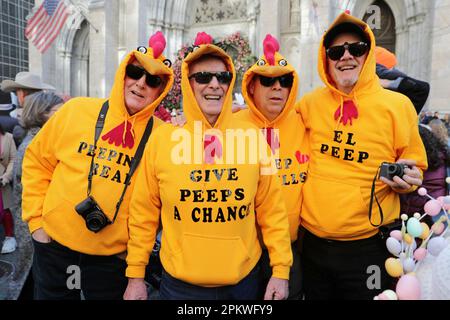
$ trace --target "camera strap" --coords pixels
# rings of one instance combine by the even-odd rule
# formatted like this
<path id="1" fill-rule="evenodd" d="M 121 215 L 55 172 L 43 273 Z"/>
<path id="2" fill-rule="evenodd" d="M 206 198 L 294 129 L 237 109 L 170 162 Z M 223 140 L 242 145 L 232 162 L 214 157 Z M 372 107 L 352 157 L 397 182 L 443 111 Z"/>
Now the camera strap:
<path id="1" fill-rule="evenodd" d="M 120 207 L 123 201 L 124 196 L 129 185 L 132 177 L 136 170 L 139 164 L 141 159 L 147 142 L 151 134 L 153 126 L 153 115 L 147 123 L 145 130 L 132 161 L 131 160 L 130 170 L 125 180 L 125 185 L 120 198 L 116 205 L 116 209 L 112 223 L 116 220 Z M 97 148 L 97 142 L 103 129 L 106 117 L 109 107 L 109 103 L 107 100 L 103 105 L 100 111 L 97 121 L 95 129 L 94 146 L 94 151 L 92 155 L 89 174 L 88 177 L 88 187 L 87 194 L 89 197 L 91 193 L 93 174 L 95 151 Z"/>
<path id="2" fill-rule="evenodd" d="M 97 142 L 103 129 L 106 117 L 109 107 L 109 101 L 107 100 L 102 106 L 97 120 L 95 129 L 94 146 L 94 150 L 92 154 L 91 160 L 90 169 L 88 177 L 88 186 L 87 193 L 88 197 L 89 197 L 91 193 L 93 174 L 95 151 L 97 148 Z"/>
<path id="3" fill-rule="evenodd" d="M 371 189 L 370 201 L 369 206 L 369 214 L 368 212 L 369 219 L 370 224 L 375 227 L 380 227 L 382 224 L 384 219 L 383 214 L 382 208 L 375 193 L 375 184 L 379 174 L 380 169 L 379 167 L 374 177 Z M 380 223 L 377 225 L 372 223 L 372 213 L 373 201 L 374 197 L 378 206 L 380 214 Z"/>
<path id="4" fill-rule="evenodd" d="M 116 211 L 112 221 L 113 224 L 119 212 L 119 210 L 125 194 L 128 187 L 131 182 L 131 179 L 139 164 L 141 159 L 147 142 L 151 134 L 153 126 L 153 115 L 147 123 L 147 125 L 138 147 L 131 163 L 130 170 L 125 180 L 125 186 L 122 193 L 118 203 L 116 205 Z"/>

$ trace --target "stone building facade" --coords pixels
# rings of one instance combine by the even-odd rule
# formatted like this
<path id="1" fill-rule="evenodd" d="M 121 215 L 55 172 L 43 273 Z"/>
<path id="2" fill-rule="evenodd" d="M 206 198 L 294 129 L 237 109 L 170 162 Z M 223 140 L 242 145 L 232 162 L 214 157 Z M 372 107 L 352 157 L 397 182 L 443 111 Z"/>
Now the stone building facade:
<path id="1" fill-rule="evenodd" d="M 205 31 L 217 38 L 239 31 L 248 38 L 255 56 L 261 55 L 261 43 L 268 32 L 280 39 L 281 51 L 297 69 L 300 75 L 300 95 L 322 84 L 317 73 L 317 54 L 320 37 L 337 15 L 348 8 L 354 16 L 365 19 L 373 25 L 378 42 L 395 51 L 399 62 L 398 68 L 412 76 L 429 81 L 432 89 L 427 106 L 430 110 L 450 111 L 450 95 L 447 86 L 450 81 L 450 22 L 446 17 L 450 15 L 450 0 L 217 0 L 69 0 L 74 5 L 72 14 L 52 47 L 43 56 L 30 45 L 30 70 L 42 74 L 45 81 L 57 87 L 59 91 L 73 95 L 107 96 L 112 85 L 116 68 L 126 52 L 147 42 L 150 34 L 161 29 L 167 37 L 167 55 L 172 58 L 183 43 L 192 43 L 197 32 Z"/>

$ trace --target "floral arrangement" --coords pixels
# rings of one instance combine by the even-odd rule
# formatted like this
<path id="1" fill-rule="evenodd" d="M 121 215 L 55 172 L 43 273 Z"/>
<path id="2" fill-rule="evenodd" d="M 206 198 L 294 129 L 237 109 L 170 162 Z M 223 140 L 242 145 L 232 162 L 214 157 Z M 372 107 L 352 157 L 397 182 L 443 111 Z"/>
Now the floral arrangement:
<path id="1" fill-rule="evenodd" d="M 214 44 L 222 48 L 232 57 L 237 75 L 236 84 L 233 92 L 240 92 L 241 88 L 240 87 L 244 73 L 257 59 L 252 54 L 248 40 L 243 37 L 239 31 L 224 38 L 214 42 Z M 178 52 L 175 60 L 172 66 L 174 73 L 174 83 L 172 88 L 165 99 L 162 101 L 161 105 L 170 111 L 174 109 L 181 110 L 181 66 L 184 58 L 192 49 L 189 45 L 184 45 Z"/>

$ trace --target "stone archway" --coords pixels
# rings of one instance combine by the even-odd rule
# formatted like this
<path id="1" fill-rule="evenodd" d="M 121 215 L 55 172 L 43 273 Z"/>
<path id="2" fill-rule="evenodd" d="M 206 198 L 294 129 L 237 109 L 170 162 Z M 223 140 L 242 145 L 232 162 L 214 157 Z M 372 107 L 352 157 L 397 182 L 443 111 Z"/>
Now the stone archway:
<path id="1" fill-rule="evenodd" d="M 71 53 L 70 70 L 70 96 L 89 96 L 89 26 L 86 20 L 81 23 L 80 28 L 76 33 L 73 42 Z"/>
<path id="2" fill-rule="evenodd" d="M 377 6 L 380 10 L 381 15 L 380 28 L 374 28 L 373 32 L 375 36 L 377 45 L 385 48 L 389 50 L 394 53 L 396 52 L 396 25 L 395 18 L 391 9 L 384 0 L 377 0 L 371 4 L 374 6 Z M 367 22 L 371 15 L 372 14 L 366 13 L 362 19 Z"/>

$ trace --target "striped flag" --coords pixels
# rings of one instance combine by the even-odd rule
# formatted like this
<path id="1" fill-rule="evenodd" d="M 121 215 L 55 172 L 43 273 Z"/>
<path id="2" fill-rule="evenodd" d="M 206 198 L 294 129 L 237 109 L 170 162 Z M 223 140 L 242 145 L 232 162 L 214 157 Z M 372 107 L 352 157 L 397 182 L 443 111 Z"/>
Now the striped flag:
<path id="1" fill-rule="evenodd" d="M 64 0 L 44 0 L 44 1 L 28 21 L 25 33 L 26 38 L 33 43 L 40 53 L 44 53 L 51 45 L 59 33 L 70 14 L 68 7 L 64 4 Z"/>

